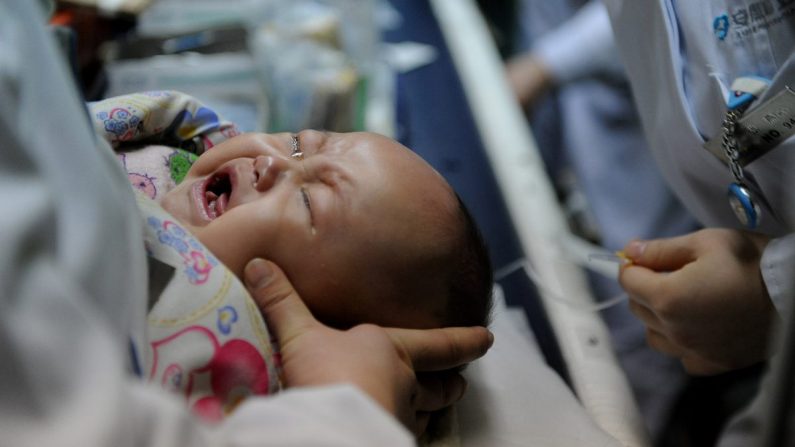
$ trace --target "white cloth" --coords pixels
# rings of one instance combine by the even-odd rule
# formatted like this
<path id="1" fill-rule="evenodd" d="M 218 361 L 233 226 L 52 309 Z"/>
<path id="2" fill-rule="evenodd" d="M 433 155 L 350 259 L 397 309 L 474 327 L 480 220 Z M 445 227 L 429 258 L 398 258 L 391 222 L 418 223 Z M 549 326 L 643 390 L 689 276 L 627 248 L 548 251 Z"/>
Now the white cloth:
<path id="1" fill-rule="evenodd" d="M 74 445 L 91 446 L 196 445 L 371 445 L 413 446 L 411 435 L 367 397 L 348 386 L 289 391 L 272 398 L 249 398 L 227 421 L 210 429 L 196 422 L 179 399 L 146 385 L 130 371 L 136 369 L 129 353 L 130 340 L 141 347 L 146 331 L 147 284 L 142 236 L 131 188 L 108 147 L 97 148 L 98 144 L 61 60 L 44 31 L 38 3 L 25 0 L 0 0 L 0 187 L 4 193 L 0 206 L 0 369 L 0 443 L 13 446 Z"/>
<path id="2" fill-rule="evenodd" d="M 608 74 L 623 79 L 623 70 L 614 39 L 607 12 L 602 2 L 598 0 L 593 0 L 579 9 L 576 14 L 561 25 L 540 37 L 534 45 L 533 51 L 545 64 L 553 76 L 556 83 L 561 84 L 589 76 Z"/>
<path id="3" fill-rule="evenodd" d="M 716 137 L 726 106 L 722 85 L 730 85 L 735 74 L 756 74 L 774 78 L 770 88 L 754 105 L 758 104 L 795 82 L 795 56 L 791 53 L 795 42 L 795 29 L 792 25 L 793 2 L 703 1 L 678 1 L 664 0 L 637 2 L 617 0 L 606 0 L 607 5 L 650 146 L 669 184 L 685 205 L 705 226 L 742 228 L 727 202 L 726 191 L 733 179 L 727 166 L 702 148 L 705 138 Z M 795 191 L 793 177 L 795 170 L 795 139 L 790 138 L 766 155 L 747 166 L 745 170 L 756 181 L 771 207 L 763 206 L 759 231 L 775 237 L 781 237 L 795 230 Z M 734 12 L 759 6 L 761 2 L 772 7 L 769 27 L 753 27 L 746 38 L 744 29 L 731 22 L 728 36 L 722 41 L 713 30 L 715 16 L 724 10 L 731 17 Z M 790 276 L 794 244 L 769 244 L 762 267 L 765 280 Z M 767 288 L 780 313 L 782 303 L 791 301 L 794 293 L 791 287 L 772 287 Z"/>
<path id="4" fill-rule="evenodd" d="M 538 347 L 522 310 L 506 308 L 500 293 L 496 293 L 492 329 L 495 336 L 495 343 L 483 359 L 472 364 L 464 373 L 469 383 L 467 393 L 457 406 L 460 443 L 462 447 L 510 447 L 517 446 L 572 447 L 586 446 L 595 447 L 619 446 L 619 442 L 611 437 L 596 424 L 557 373 L 547 365 Z M 632 433 L 620 433 L 627 435 L 625 439 L 632 439 Z M 617 435 L 621 428 L 614 426 Z"/>
<path id="5" fill-rule="evenodd" d="M 793 304 L 793 283 L 792 279 L 795 274 L 795 238 L 795 233 L 772 240 L 766 248 L 761 261 L 761 267 L 765 283 L 769 294 L 780 315 L 784 316 L 790 313 L 790 308 Z"/>

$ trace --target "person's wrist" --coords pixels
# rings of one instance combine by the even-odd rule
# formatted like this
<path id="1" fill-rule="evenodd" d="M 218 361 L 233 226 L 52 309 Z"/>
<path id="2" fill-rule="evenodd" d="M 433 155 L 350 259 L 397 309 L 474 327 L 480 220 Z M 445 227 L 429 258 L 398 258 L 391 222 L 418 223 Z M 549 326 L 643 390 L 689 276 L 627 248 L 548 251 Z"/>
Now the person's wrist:
<path id="1" fill-rule="evenodd" d="M 533 53 L 527 53 L 509 60 L 506 67 L 509 82 L 519 102 L 524 106 L 530 106 L 547 91 L 554 86 L 554 78 L 551 72 L 543 60 L 539 58 Z"/>

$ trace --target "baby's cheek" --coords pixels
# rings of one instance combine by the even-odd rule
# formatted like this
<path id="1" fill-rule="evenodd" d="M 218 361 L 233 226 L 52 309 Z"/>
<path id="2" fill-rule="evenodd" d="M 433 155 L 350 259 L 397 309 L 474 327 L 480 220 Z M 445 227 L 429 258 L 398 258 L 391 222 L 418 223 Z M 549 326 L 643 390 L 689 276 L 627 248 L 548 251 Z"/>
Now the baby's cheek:
<path id="1" fill-rule="evenodd" d="M 340 277 L 339 273 L 334 273 L 323 270 L 315 270 L 310 266 L 299 269 L 296 274 L 287 273 L 296 291 L 316 318 L 323 323 L 334 327 L 345 328 L 359 323 L 357 306 L 353 304 L 355 294 L 349 289 L 350 279 Z"/>
<path id="2" fill-rule="evenodd" d="M 185 187 L 181 185 L 166 193 L 161 199 L 160 203 L 161 207 L 167 211 L 184 225 L 190 226 L 189 217 L 190 208 L 189 196 L 185 190 Z"/>
<path id="3" fill-rule="evenodd" d="M 213 232 L 205 236 L 208 241 L 203 241 L 216 255 L 227 266 L 242 280 L 245 267 L 251 260 L 259 258 L 266 259 L 279 265 L 283 270 L 288 271 L 283 265 L 284 259 L 281 239 L 271 231 L 266 230 L 269 224 L 245 213 L 234 214 L 231 212 L 227 215 L 222 216 L 211 224 Z"/>

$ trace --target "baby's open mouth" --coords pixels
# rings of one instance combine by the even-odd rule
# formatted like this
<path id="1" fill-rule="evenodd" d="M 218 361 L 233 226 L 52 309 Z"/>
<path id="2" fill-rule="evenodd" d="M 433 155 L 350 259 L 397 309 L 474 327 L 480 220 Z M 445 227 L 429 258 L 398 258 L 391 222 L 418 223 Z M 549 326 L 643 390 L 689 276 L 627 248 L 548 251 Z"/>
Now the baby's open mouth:
<path id="1" fill-rule="evenodd" d="M 195 183 L 193 187 L 193 197 L 201 215 L 207 220 L 212 220 L 225 213 L 229 206 L 229 201 L 232 196 L 232 189 L 233 181 L 230 172 L 217 172 L 203 181 Z"/>
<path id="2" fill-rule="evenodd" d="M 228 173 L 221 172 L 213 174 L 210 178 L 208 178 L 205 184 L 204 196 L 205 208 L 210 219 L 214 219 L 222 215 L 227 209 L 232 192 L 232 182 Z"/>

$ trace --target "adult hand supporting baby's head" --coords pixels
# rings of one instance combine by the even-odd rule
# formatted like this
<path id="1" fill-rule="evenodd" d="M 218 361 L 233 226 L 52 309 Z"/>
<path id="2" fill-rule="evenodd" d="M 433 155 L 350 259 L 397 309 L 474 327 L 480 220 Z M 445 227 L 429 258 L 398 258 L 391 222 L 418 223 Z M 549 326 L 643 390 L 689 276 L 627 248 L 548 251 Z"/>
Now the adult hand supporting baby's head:
<path id="1" fill-rule="evenodd" d="M 281 269 L 269 261 L 255 259 L 246 266 L 245 277 L 248 288 L 264 316 L 270 329 L 279 341 L 286 387 L 298 387 L 350 383 L 360 388 L 416 434 L 422 433 L 427 423 L 427 414 L 450 405 L 460 399 L 466 387 L 464 378 L 450 370 L 483 356 L 491 345 L 493 337 L 487 329 L 482 327 L 417 330 L 386 328 L 368 324 L 359 325 L 344 331 L 331 328 L 317 321 L 303 302 Z M 423 373 L 418 380 L 418 371 Z"/>

